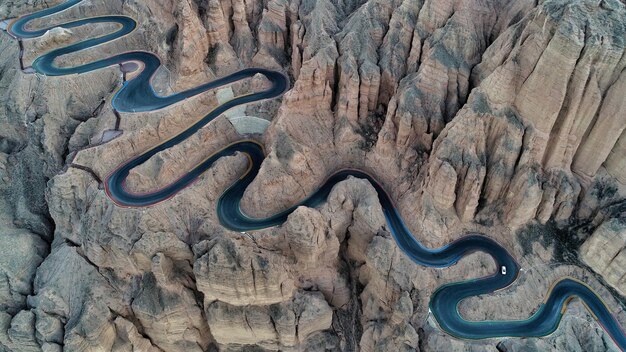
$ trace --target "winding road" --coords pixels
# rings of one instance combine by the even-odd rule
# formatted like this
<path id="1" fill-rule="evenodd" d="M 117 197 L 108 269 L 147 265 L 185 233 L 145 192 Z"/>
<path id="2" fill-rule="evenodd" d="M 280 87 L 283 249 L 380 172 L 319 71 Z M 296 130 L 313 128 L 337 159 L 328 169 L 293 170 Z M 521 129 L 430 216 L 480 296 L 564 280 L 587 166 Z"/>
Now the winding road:
<path id="1" fill-rule="evenodd" d="M 137 24 L 134 19 L 124 16 L 104 16 L 77 20 L 38 30 L 26 28 L 30 21 L 55 14 L 79 4 L 82 0 L 71 0 L 58 5 L 14 20 L 7 28 L 8 33 L 19 40 L 41 36 L 54 27 L 69 29 L 88 24 L 103 23 L 116 23 L 118 29 L 111 33 L 53 50 L 37 58 L 32 65 L 34 71 L 47 76 L 79 74 L 131 62 L 140 63 L 137 74 L 120 88 L 112 100 L 113 108 L 120 112 L 142 112 L 158 110 L 207 91 L 259 74 L 265 76 L 271 83 L 271 88 L 237 97 L 219 106 L 177 135 L 122 164 L 107 176 L 104 182 L 107 195 L 119 206 L 132 207 L 150 206 L 166 200 L 193 182 L 217 160 L 224 156 L 242 153 L 249 158 L 249 167 L 246 173 L 223 193 L 218 202 L 217 213 L 222 225 L 232 230 L 243 231 L 265 228 L 282 224 L 296 206 L 264 219 L 251 218 L 241 211 L 240 204 L 244 191 L 256 176 L 265 157 L 263 148 L 256 141 L 244 140 L 231 144 L 205 159 L 182 177 L 162 189 L 149 193 L 134 193 L 125 188 L 125 181 L 132 169 L 148 160 L 157 153 L 180 143 L 232 107 L 280 96 L 289 88 L 289 79 L 281 73 L 261 68 L 246 69 L 189 90 L 166 96 L 158 96 L 150 81 L 162 62 L 155 54 L 141 51 L 127 52 L 75 67 L 59 67 L 54 64 L 56 58 L 121 38 L 135 30 Z M 555 283 L 544 301 L 530 318 L 522 320 L 484 321 L 466 321 L 458 311 L 458 304 L 466 298 L 490 293 L 508 286 L 517 279 L 520 267 L 513 257 L 495 241 L 483 235 L 471 234 L 438 249 L 429 249 L 421 245 L 409 231 L 387 193 L 372 176 L 357 170 L 343 170 L 333 175 L 315 192 L 299 204 L 314 207 L 324 202 L 334 185 L 350 176 L 366 179 L 375 186 L 389 228 L 397 244 L 408 257 L 417 264 L 437 268 L 449 267 L 468 254 L 479 251 L 488 254 L 494 259 L 497 268 L 505 267 L 507 271 L 499 271 L 489 276 L 443 285 L 435 291 L 430 300 L 430 310 L 441 328 L 449 334 L 459 338 L 474 339 L 501 337 L 537 337 L 549 335 L 556 330 L 570 300 L 578 296 L 621 350 L 626 350 L 626 337 L 619 323 L 601 298 L 587 285 L 573 278 L 564 278 Z"/>

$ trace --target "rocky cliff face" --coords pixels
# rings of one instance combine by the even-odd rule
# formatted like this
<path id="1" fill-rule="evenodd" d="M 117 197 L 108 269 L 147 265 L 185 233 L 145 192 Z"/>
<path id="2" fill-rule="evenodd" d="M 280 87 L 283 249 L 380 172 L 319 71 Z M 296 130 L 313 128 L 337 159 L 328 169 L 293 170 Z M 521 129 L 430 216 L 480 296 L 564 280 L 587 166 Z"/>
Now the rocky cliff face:
<path id="1" fill-rule="evenodd" d="M 534 311 L 555 279 L 569 274 L 591 284 L 625 324 L 624 305 L 624 210 L 626 102 L 625 3 L 616 0 L 536 1 L 472 0 L 262 0 L 140 1 L 130 0 L 85 3 L 38 24 L 58 23 L 68 19 L 114 13 L 136 17 L 141 28 L 124 38 L 60 61 L 69 65 L 127 50 L 147 50 L 157 53 L 165 64 L 152 81 L 160 94 L 187 88 L 244 67 L 259 66 L 281 70 L 292 78 L 292 88 L 282 99 L 246 106 L 244 114 L 271 120 L 268 131 L 257 138 L 266 144 L 268 155 L 241 206 L 252 216 L 268 215 L 291 206 L 309 194 L 331 173 L 344 167 L 360 168 L 376 176 L 389 192 L 416 238 L 431 247 L 443 245 L 470 231 L 481 231 L 505 246 L 525 269 L 511 289 L 464 301 L 459 309 L 467 319 L 524 319 Z M 441 332 L 428 311 L 429 296 L 441 284 L 489 274 L 496 269 L 492 261 L 480 253 L 469 256 L 450 269 L 438 270 L 416 266 L 395 246 L 373 187 L 363 180 L 352 178 L 337 185 L 320 208 L 298 208 L 281 227 L 247 233 L 233 233 L 221 227 L 214 211 L 219 196 L 246 168 L 245 156 L 224 157 L 195 183 L 166 202 L 146 209 L 117 208 L 106 196 L 100 181 L 122 162 L 181 131 L 220 101 L 215 91 L 158 112 L 116 116 L 108 103 L 123 79 L 117 67 L 77 76 L 50 78 L 20 72 L 17 43 L 5 34 L 0 35 L 0 238 L 0 349 L 19 351 L 95 350 L 99 351 L 260 350 L 302 351 L 473 350 L 498 351 L 559 350 L 602 351 L 616 348 L 581 304 L 573 304 L 556 333 L 546 338 L 459 341 Z M 219 119 L 183 143 L 160 153 L 130 173 L 128 187 L 143 192 L 169 183 L 212 152 L 242 137 L 227 119 Z M 106 32 L 112 28 L 93 26 L 49 33 L 42 38 L 25 41 L 25 65 L 46 50 Z M 55 4 L 43 1 L 0 1 L 0 16 L 11 17 Z M 260 78 L 232 85 L 236 95 L 264 86 Z"/>

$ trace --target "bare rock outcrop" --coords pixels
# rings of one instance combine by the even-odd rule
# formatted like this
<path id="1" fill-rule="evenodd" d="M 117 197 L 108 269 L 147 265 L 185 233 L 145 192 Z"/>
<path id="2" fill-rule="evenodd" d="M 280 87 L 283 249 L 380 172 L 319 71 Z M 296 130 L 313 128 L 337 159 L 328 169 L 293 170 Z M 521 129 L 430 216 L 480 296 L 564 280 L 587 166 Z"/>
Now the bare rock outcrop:
<path id="1" fill-rule="evenodd" d="M 143 328 L 144 333 L 151 337 L 151 341 L 163 350 L 173 350 L 202 351 L 206 350 L 211 340 L 209 328 L 200 308 L 197 304 L 193 289 L 188 289 L 189 283 L 177 281 L 185 278 L 176 277 L 173 271 L 180 270 L 172 259 L 163 253 L 158 253 L 152 259 L 152 270 L 143 275 L 141 285 L 141 290 L 134 299 L 131 306 L 134 314 Z"/>
<path id="2" fill-rule="evenodd" d="M 125 14 L 137 19 L 139 26 L 130 36 L 58 60 L 59 65 L 81 64 L 131 49 L 155 52 L 164 63 L 152 80 L 159 95 L 189 88 L 244 67 L 257 66 L 280 70 L 292 78 L 292 89 L 282 98 L 240 108 L 248 114 L 272 121 L 264 136 L 241 136 L 227 119 L 220 117 L 181 144 L 161 152 L 131 172 L 126 185 L 142 193 L 165 186 L 221 147 L 246 137 L 265 143 L 268 155 L 244 197 L 241 208 L 251 216 L 265 216 L 290 207 L 307 197 L 332 173 L 343 168 L 360 168 L 379 179 L 417 239 L 429 247 L 444 245 L 470 231 L 483 232 L 506 247 L 524 268 L 515 284 L 505 290 L 463 301 L 458 310 L 472 320 L 525 319 L 535 311 L 554 279 L 570 275 L 589 283 L 604 299 L 620 321 L 624 321 L 624 247 L 626 118 L 623 93 L 626 89 L 625 4 L 617 0 L 534 1 L 466 0 L 276 0 L 258 1 L 236 0 L 118 0 L 83 3 L 38 23 L 42 26 L 94 15 Z M 325 202 L 316 208 L 298 207 L 280 227 L 244 233 L 229 232 L 220 225 L 214 209 L 222 192 L 248 168 L 246 157 L 238 154 L 221 159 L 197 181 L 167 201 L 146 209 L 116 207 L 103 191 L 102 180 L 118 165 L 184 130 L 220 102 L 212 91 L 158 112 L 116 115 L 108 103 L 124 77 L 116 67 L 71 77 L 43 77 L 20 72 L 17 43 L 0 34 L 0 261 L 0 349 L 21 351 L 100 350 L 104 351 L 239 350 L 324 351 L 434 351 L 611 350 L 612 342 L 580 304 L 573 304 L 556 333 L 544 339 L 494 339 L 462 342 L 441 332 L 428 312 L 431 293 L 442 284 L 488 275 L 497 270 L 491 258 L 476 252 L 444 271 L 415 265 L 394 243 L 373 185 L 353 177 L 336 185 Z M 45 37 L 24 41 L 26 67 L 42 52 L 114 30 L 110 25 L 51 30 Z M 0 0 L 0 17 L 11 17 L 58 2 Z M 265 88 L 267 82 L 257 77 L 230 86 L 236 96 Z"/>
<path id="3" fill-rule="evenodd" d="M 612 218 L 602 223 L 585 242 L 580 249 L 580 253 L 581 259 L 595 271 L 602 275 L 607 282 L 622 293 L 626 292 L 626 273 L 624 269 L 626 261 L 626 252 L 623 251 L 626 246 L 626 225 L 622 219 Z"/>
<path id="4" fill-rule="evenodd" d="M 621 134 L 620 115 L 612 113 L 611 128 L 618 133 L 606 135 L 601 132 L 603 110 L 621 104 L 621 100 L 612 100 L 612 91 L 620 87 L 624 48 L 620 41 L 601 41 L 602 36 L 614 38 L 614 30 L 622 34 L 624 27 L 616 19 L 623 7 L 593 7 L 584 3 L 563 4 L 556 2 L 546 2 L 530 12 L 527 16 L 501 34 L 484 54 L 485 59 L 472 72 L 472 84 L 479 87 L 472 92 L 466 105 L 444 131 L 433 147 L 429 172 L 426 178 L 436 193 L 452 183 L 444 181 L 439 183 L 438 170 L 445 171 L 444 177 L 453 178 L 455 173 L 464 181 L 456 185 L 455 196 L 447 195 L 439 206 L 442 210 L 450 206 L 453 197 L 457 215 L 463 221 L 471 220 L 477 214 L 494 213 L 492 205 L 505 203 L 504 219 L 513 229 L 535 218 L 544 223 L 552 219 L 562 224 L 568 222 L 577 207 L 581 188 L 589 185 L 589 179 L 595 177 Z M 497 130 L 490 129 L 478 133 L 478 140 L 467 138 L 474 135 L 475 128 L 468 134 L 467 124 L 476 125 L 477 115 L 481 121 L 497 119 L 504 121 Z M 606 64 L 601 74 L 591 67 L 601 56 Z M 563 75 L 553 69 L 557 62 L 572 73 Z M 610 30 L 598 22 L 601 18 L 616 24 Z M 594 150 L 594 162 L 585 162 L 587 150 Z M 457 164 L 459 153 L 450 149 L 450 145 L 463 150 L 461 162 Z M 437 166 L 444 162 L 450 164 L 451 160 L 454 171 Z M 602 134 L 602 143 L 611 144 L 604 148 L 599 145 L 596 133 Z M 588 28 L 596 28 L 604 34 L 591 35 Z M 555 101 L 542 99 L 549 94 Z M 546 86 L 546 80 L 555 86 Z M 567 65 L 563 66 L 565 56 Z"/>
<path id="5" fill-rule="evenodd" d="M 310 335 L 330 328 L 333 314 L 328 304 L 320 294 L 299 293 L 294 296 L 293 301 L 265 306 L 233 306 L 220 302 L 215 302 L 207 306 L 207 318 L 217 342 L 226 345 L 257 345 L 270 350 L 290 350 L 306 340 Z"/>
<path id="6" fill-rule="evenodd" d="M 225 239 L 207 244 L 207 253 L 201 256 L 194 264 L 194 270 L 198 283 L 198 289 L 205 294 L 205 306 L 216 299 L 227 303 L 236 305 L 261 304 L 271 304 L 280 302 L 290 298 L 293 294 L 294 286 L 293 280 L 289 276 L 285 266 L 283 257 L 269 253 L 262 255 L 254 254 L 254 249 L 236 245 L 232 240 Z"/>
<path id="7" fill-rule="evenodd" d="M 12 18 L 21 15 L 30 13 L 34 10 L 39 10 L 44 8 L 48 6 L 48 5 L 45 1 L 39 0 L 15 1 L 13 0 L 3 0 L 0 4 L 0 18 Z"/>
<path id="8" fill-rule="evenodd" d="M 180 80 L 184 85 L 180 88 L 185 89 L 194 87 L 208 79 L 205 59 L 209 49 L 209 39 L 206 31 L 198 15 L 198 10 L 195 2 L 183 0 L 179 2 L 175 12 L 179 18 L 177 41 L 174 46 L 174 49 L 181 53 L 176 63 L 177 65 L 175 72 L 186 78 Z M 189 79 L 191 75 L 196 79 Z"/>

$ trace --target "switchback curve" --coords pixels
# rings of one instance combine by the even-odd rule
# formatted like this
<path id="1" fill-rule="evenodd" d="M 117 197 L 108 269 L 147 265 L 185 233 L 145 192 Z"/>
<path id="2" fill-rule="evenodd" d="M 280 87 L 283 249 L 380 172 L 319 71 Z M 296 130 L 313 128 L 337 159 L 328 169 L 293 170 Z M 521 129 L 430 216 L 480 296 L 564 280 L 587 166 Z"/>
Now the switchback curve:
<path id="1" fill-rule="evenodd" d="M 267 218 L 260 219 L 249 217 L 241 211 L 240 202 L 245 190 L 255 177 L 265 156 L 262 146 L 253 141 L 244 140 L 229 145 L 207 158 L 179 179 L 163 188 L 149 193 L 132 193 L 124 185 L 130 171 L 156 154 L 185 140 L 228 109 L 240 105 L 281 96 L 289 87 L 289 79 L 280 72 L 259 68 L 245 69 L 189 90 L 166 96 L 159 96 L 152 87 L 151 79 L 162 63 L 157 56 L 149 52 L 137 51 L 123 53 L 75 67 L 59 67 L 54 64 L 56 58 L 90 48 L 122 37 L 132 32 L 138 24 L 131 17 L 111 15 L 77 20 L 54 26 L 68 29 L 95 23 L 115 23 L 120 28 L 112 33 L 83 41 L 45 53 L 34 61 L 32 67 L 38 73 L 49 76 L 57 76 L 83 73 L 130 62 L 140 62 L 139 72 L 121 87 L 112 100 L 113 108 L 121 112 L 143 112 L 161 109 L 212 89 L 262 73 L 271 83 L 270 89 L 237 97 L 219 106 L 177 135 L 122 164 L 108 175 L 104 181 L 107 194 L 117 205 L 131 207 L 141 207 L 153 205 L 171 197 L 194 181 L 216 161 L 223 156 L 241 153 L 249 158 L 249 167 L 245 174 L 225 191 L 218 201 L 217 212 L 222 225 L 232 230 L 245 231 L 281 225 L 296 206 Z M 333 175 L 312 194 L 298 205 L 315 206 L 325 201 L 333 186 L 351 176 L 366 179 L 375 187 L 389 228 L 398 246 L 416 264 L 439 268 L 449 267 L 468 254 L 477 251 L 483 252 L 493 257 L 497 268 L 507 268 L 504 272 L 498 271 L 490 276 L 443 285 L 434 292 L 429 305 L 433 315 L 442 329 L 448 333 L 459 338 L 476 339 L 499 337 L 536 337 L 549 335 L 556 330 L 568 303 L 574 297 L 579 297 L 621 350 L 626 350 L 626 337 L 619 323 L 602 299 L 587 285 L 573 278 L 563 278 L 555 283 L 544 301 L 530 318 L 523 320 L 486 321 L 478 322 L 465 320 L 458 311 L 458 304 L 466 298 L 490 293 L 508 286 L 516 280 L 520 267 L 511 255 L 495 241 L 483 235 L 471 234 L 438 249 L 429 249 L 421 245 L 409 231 L 387 193 L 372 176 L 357 170 L 343 170 Z M 56 14 L 78 4 L 83 0 L 70 0 L 56 6 L 15 19 L 6 30 L 18 40 L 42 36 L 53 27 L 31 30 L 25 28 L 31 20 Z"/>

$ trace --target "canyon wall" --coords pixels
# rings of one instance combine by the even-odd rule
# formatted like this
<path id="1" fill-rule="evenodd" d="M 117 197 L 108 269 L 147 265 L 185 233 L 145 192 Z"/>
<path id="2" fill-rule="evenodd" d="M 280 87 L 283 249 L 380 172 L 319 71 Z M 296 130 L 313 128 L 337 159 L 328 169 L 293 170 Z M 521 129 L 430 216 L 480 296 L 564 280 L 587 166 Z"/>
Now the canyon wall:
<path id="1" fill-rule="evenodd" d="M 90 1 L 36 24 L 49 25 L 70 19 L 114 13 L 135 17 L 141 26 L 129 36 L 59 60 L 69 66 L 127 50 L 151 50 L 165 63 L 152 81 L 160 95 L 187 88 L 246 67 L 257 66 L 280 70 L 289 76 L 293 87 L 281 98 L 247 106 L 244 113 L 272 121 L 264 135 L 241 136 L 227 119 L 218 119 L 184 142 L 157 155 L 130 173 L 128 187 L 143 192 L 168 184 L 221 147 L 244 137 L 264 142 L 268 154 L 256 179 L 247 190 L 241 207 L 252 216 L 265 216 L 294 205 L 315 190 L 331 173 L 343 168 L 359 168 L 374 175 L 390 194 L 416 238 L 429 247 L 442 246 L 472 230 L 484 233 L 505 246 L 524 268 L 517 282 L 507 290 L 462 302 L 459 311 L 469 319 L 524 319 L 534 312 L 555 279 L 572 275 L 592 285 L 624 324 L 624 210 L 626 102 L 625 4 L 617 0 L 438 0 L 240 0 Z M 429 296 L 442 284 L 490 274 L 497 269 L 487 256 L 476 252 L 445 271 L 417 266 L 397 248 L 372 185 L 354 177 L 335 186 L 326 203 L 317 208 L 299 207 L 281 227 L 236 234 L 221 227 L 214 209 L 221 194 L 247 167 L 243 154 L 222 158 L 193 184 L 165 203 L 134 210 L 115 206 L 102 189 L 102 181 L 117 165 L 185 129 L 218 103 L 213 91 L 158 112 L 115 115 L 109 101 L 124 79 L 116 67 L 76 76 L 48 77 L 20 72 L 17 42 L 4 33 L 0 37 L 0 223 L 0 349 L 20 351 L 96 350 L 100 351 L 257 350 L 306 351 L 440 351 L 612 350 L 612 342 L 581 304 L 573 303 L 557 332 L 545 338 L 462 341 L 442 333 L 428 311 Z M 105 25 L 51 31 L 42 38 L 24 41 L 26 65 L 44 51 L 112 30 Z M 58 3 L 0 1 L 0 16 L 12 17 Z M 258 77 L 231 85 L 236 95 L 260 89 L 267 83 Z"/>

